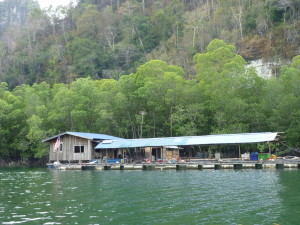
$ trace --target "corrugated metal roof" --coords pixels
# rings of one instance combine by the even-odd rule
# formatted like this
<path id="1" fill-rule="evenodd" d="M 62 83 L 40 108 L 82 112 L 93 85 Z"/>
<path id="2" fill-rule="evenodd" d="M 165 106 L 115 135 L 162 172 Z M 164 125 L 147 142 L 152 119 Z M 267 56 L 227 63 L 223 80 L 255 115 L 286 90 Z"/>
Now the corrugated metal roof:
<path id="1" fill-rule="evenodd" d="M 122 140 L 122 138 L 112 136 L 104 134 L 91 133 L 77 132 L 65 132 L 51 137 L 44 140 L 43 141 L 43 142 L 47 142 L 51 140 L 56 139 L 58 136 L 69 135 L 80 137 L 92 140 Z"/>
<path id="2" fill-rule="evenodd" d="M 154 138 L 132 139 L 127 139 L 107 141 L 101 143 L 96 146 L 96 149 L 101 149 L 124 148 L 147 147 L 177 146 L 198 145 L 209 145 L 232 144 L 260 143 L 275 141 L 278 133 L 266 132 L 261 133 L 250 133 L 228 134 L 209 135 L 201 136 L 190 136 L 176 137 Z"/>

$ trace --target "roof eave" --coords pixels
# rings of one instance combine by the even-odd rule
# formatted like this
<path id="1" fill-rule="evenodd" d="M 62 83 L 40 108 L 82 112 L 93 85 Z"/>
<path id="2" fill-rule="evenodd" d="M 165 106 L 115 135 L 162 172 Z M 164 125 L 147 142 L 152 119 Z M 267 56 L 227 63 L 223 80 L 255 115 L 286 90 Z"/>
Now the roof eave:
<path id="1" fill-rule="evenodd" d="M 262 143 L 275 142 L 279 141 L 279 132 L 263 132 L 259 133 L 245 133 L 235 134 L 213 135 L 196 136 L 176 137 L 170 137 L 165 139 L 171 139 L 168 145 L 186 146 L 197 145 L 230 145 L 247 144 Z M 160 139 L 164 139 L 165 138 L 144 138 L 142 139 L 129 139 L 117 140 L 113 142 L 109 143 L 101 143 L 96 146 L 96 149 L 109 149 L 122 148 L 127 149 L 125 148 L 152 147 L 161 147 L 165 145 L 161 142 L 157 143 L 155 142 Z M 205 143 L 195 140 L 180 142 L 182 143 L 177 143 L 173 142 L 173 138 L 189 138 L 191 139 L 199 137 L 220 136 L 226 137 L 226 135 L 231 136 L 236 135 L 238 139 L 231 142 L 216 142 L 209 140 Z M 269 135 L 262 140 L 261 138 L 251 138 L 247 140 L 240 140 L 240 135 L 248 136 L 249 135 Z M 151 140 L 151 145 L 147 145 L 149 144 L 148 140 Z M 143 144 L 140 142 L 144 142 Z"/>
<path id="2" fill-rule="evenodd" d="M 79 135 L 77 135 L 71 132 L 66 132 L 59 134 L 43 140 L 42 142 L 48 142 L 52 140 L 57 138 L 57 137 L 66 135 L 70 135 L 86 139 L 91 140 L 93 140 L 93 138 L 90 138 Z"/>

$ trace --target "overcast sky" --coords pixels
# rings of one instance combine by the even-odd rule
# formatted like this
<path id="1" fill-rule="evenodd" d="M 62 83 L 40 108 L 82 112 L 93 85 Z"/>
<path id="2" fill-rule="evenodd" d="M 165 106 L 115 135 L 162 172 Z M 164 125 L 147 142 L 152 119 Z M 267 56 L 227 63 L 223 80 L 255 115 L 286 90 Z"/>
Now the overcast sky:
<path id="1" fill-rule="evenodd" d="M 69 3 L 73 0 L 38 0 L 39 3 L 41 8 L 43 8 L 41 9 L 48 8 L 51 4 L 54 7 L 58 7 L 56 6 L 61 5 L 65 6 L 70 4 Z M 74 3 L 74 0 L 73 1 Z"/>

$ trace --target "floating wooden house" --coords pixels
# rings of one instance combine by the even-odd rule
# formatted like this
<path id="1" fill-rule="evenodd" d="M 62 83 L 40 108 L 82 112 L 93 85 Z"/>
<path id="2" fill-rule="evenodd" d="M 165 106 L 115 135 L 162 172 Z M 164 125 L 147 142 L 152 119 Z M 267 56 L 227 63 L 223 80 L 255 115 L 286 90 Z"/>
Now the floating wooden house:
<path id="1" fill-rule="evenodd" d="M 42 141 L 51 143 L 50 144 L 49 161 L 52 162 L 56 161 L 65 162 L 70 162 L 89 161 L 97 158 L 101 158 L 102 156 L 100 152 L 95 152 L 95 148 L 97 145 L 105 140 L 121 140 L 122 138 L 112 136 L 103 134 L 90 133 L 76 132 L 65 132 L 58 135 L 52 136 Z"/>

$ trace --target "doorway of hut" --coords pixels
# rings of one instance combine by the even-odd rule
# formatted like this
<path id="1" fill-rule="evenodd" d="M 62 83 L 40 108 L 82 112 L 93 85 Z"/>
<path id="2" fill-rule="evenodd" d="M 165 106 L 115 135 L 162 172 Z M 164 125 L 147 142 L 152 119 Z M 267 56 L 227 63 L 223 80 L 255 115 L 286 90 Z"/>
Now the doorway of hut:
<path id="1" fill-rule="evenodd" d="M 152 159 L 150 160 L 155 161 L 163 159 L 162 158 L 162 152 L 161 148 L 152 148 Z"/>

